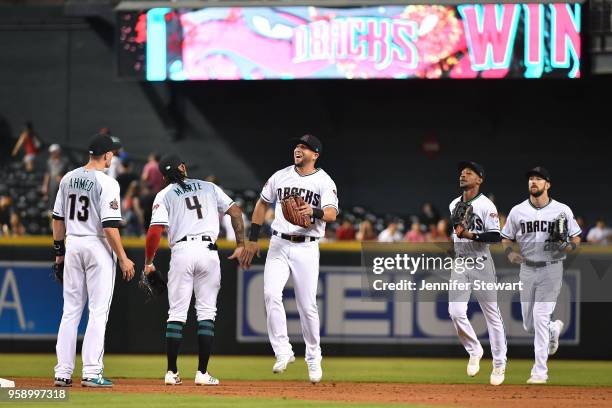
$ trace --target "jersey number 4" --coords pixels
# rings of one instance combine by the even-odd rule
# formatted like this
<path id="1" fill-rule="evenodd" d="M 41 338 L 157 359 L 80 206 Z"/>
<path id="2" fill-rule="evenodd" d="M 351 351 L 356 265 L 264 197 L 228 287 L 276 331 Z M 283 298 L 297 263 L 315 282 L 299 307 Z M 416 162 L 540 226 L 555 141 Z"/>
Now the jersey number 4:
<path id="1" fill-rule="evenodd" d="M 201 204 L 200 204 L 197 196 L 193 196 L 193 197 L 187 197 L 185 198 L 186 204 L 188 209 L 192 210 L 196 210 L 198 219 L 202 219 L 203 217 Z M 191 198 L 193 199 L 193 205 L 190 199 Z"/>
<path id="2" fill-rule="evenodd" d="M 79 221 L 87 221 L 88 219 L 89 212 L 88 210 L 90 202 L 88 196 L 80 196 L 78 200 L 81 204 L 81 209 L 77 212 L 76 216 Z M 70 220 L 74 220 L 75 214 L 76 200 L 76 194 L 70 194 L 68 197 L 70 202 L 69 217 Z"/>

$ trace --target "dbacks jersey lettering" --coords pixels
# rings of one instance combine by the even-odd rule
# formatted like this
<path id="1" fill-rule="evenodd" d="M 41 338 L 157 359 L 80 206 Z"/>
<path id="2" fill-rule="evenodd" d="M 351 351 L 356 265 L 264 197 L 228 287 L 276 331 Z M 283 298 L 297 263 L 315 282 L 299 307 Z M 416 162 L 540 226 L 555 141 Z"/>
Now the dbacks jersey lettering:
<path id="1" fill-rule="evenodd" d="M 518 242 L 520 249 L 522 255 L 531 261 L 548 261 L 566 258 L 565 257 L 553 256 L 555 251 L 548 251 L 545 243 L 549 240 L 553 222 L 560 214 L 565 214 L 568 225 L 569 237 L 579 236 L 582 232 L 575 219 L 572 210 L 566 205 L 551 198 L 548 204 L 540 208 L 535 207 L 529 199 L 513 207 L 508 215 L 506 223 L 501 233 L 502 237 L 508 239 Z"/>
<path id="2" fill-rule="evenodd" d="M 467 203 L 472 204 L 473 212 L 472 219 L 468 231 L 473 233 L 500 232 L 500 227 L 497 209 L 491 200 L 481 193 Z M 464 238 L 458 238 L 453 230 L 452 237 L 454 242 L 457 255 L 464 256 L 490 256 L 488 243 L 482 242 L 477 242 Z M 462 195 L 453 200 L 449 207 L 451 215 L 457 203 L 462 200 Z"/>
<path id="3" fill-rule="evenodd" d="M 324 170 L 319 169 L 308 175 L 302 175 L 298 173 L 296 168 L 292 165 L 278 171 L 265 184 L 260 195 L 261 199 L 269 204 L 279 201 L 291 194 L 299 194 L 311 207 L 323 209 L 327 207 L 333 207 L 339 212 L 336 184 Z M 275 218 L 272 224 L 272 229 L 284 234 L 310 236 L 319 238 L 324 236 L 326 223 L 322 220 L 317 218 L 310 228 L 304 228 L 287 222 L 283 215 L 281 205 L 276 205 L 275 212 Z"/>

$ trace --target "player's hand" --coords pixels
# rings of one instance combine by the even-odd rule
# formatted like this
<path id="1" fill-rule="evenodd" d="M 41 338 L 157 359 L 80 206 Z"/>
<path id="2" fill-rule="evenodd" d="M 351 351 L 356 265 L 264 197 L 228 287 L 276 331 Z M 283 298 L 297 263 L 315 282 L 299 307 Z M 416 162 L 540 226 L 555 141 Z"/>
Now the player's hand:
<path id="1" fill-rule="evenodd" d="M 126 257 L 127 258 L 121 259 L 119 260 L 120 268 L 122 272 L 123 276 L 123 277 L 126 281 L 130 281 L 134 276 L 135 272 L 135 264 L 130 259 Z"/>
<path id="2" fill-rule="evenodd" d="M 66 257 L 63 256 L 56 256 L 55 259 L 55 263 L 58 264 L 62 263 L 64 262 L 64 258 Z"/>
<path id="3" fill-rule="evenodd" d="M 524 262 L 524 258 L 518 253 L 513 251 L 508 254 L 508 259 L 511 263 L 516 264 L 520 264 Z"/>
<path id="4" fill-rule="evenodd" d="M 303 205 L 297 208 L 298 212 L 302 215 L 306 215 L 311 217 L 313 214 L 313 209 L 310 205 L 306 204 Z"/>
<path id="5" fill-rule="evenodd" d="M 241 261 L 243 258 L 244 246 L 242 245 L 238 246 L 237 246 L 233 252 L 228 258 L 229 259 L 237 259 L 241 266 L 242 266 L 242 262 Z"/>
<path id="6" fill-rule="evenodd" d="M 157 270 L 152 262 L 151 264 L 147 265 L 144 266 L 143 270 L 145 274 L 146 275 L 147 275 Z"/>
<path id="7" fill-rule="evenodd" d="M 462 225 L 459 224 L 454 227 L 454 229 L 455 233 L 458 238 L 462 238 L 462 234 L 464 233 L 465 229 Z"/>
<path id="8" fill-rule="evenodd" d="M 257 241 L 247 241 L 243 250 L 239 257 L 239 261 L 240 265 L 243 269 L 247 269 L 251 266 L 252 260 L 256 254 L 259 259 L 260 255 L 260 249 Z"/>

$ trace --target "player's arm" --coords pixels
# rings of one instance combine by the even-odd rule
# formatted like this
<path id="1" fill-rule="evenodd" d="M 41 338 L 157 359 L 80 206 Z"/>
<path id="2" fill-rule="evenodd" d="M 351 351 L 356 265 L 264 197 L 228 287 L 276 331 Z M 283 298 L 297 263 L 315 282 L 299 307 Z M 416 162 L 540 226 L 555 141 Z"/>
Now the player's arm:
<path id="1" fill-rule="evenodd" d="M 134 275 L 134 263 L 128 258 L 121 241 L 119 230 L 117 227 L 104 227 L 103 229 L 107 240 L 112 249 L 117 256 L 119 262 L 120 268 L 123 274 L 123 278 L 128 281 L 132 279 Z"/>
<path id="2" fill-rule="evenodd" d="M 53 234 L 55 255 L 56 255 L 55 262 L 56 264 L 60 264 L 64 262 L 65 248 L 65 242 L 64 244 L 65 236 L 65 232 L 66 232 L 64 219 L 54 217 L 52 223 Z"/>
<path id="3" fill-rule="evenodd" d="M 164 225 L 154 224 L 149 227 L 147 232 L 145 244 L 145 256 L 144 273 L 148 275 L 152 272 L 155 271 L 155 267 L 153 263 L 156 252 L 159 247 L 160 240 L 165 229 Z"/>
<path id="4" fill-rule="evenodd" d="M 240 207 L 234 203 L 229 208 L 225 213 L 230 216 L 231 220 L 231 224 L 235 234 L 236 242 L 236 248 L 232 254 L 227 259 L 237 259 L 242 268 L 246 268 L 246 263 L 244 262 L 246 258 L 244 254 L 245 246 L 245 239 L 243 215 L 242 211 Z"/>
<path id="5" fill-rule="evenodd" d="M 252 260 L 255 255 L 260 256 L 260 249 L 258 243 L 261 228 L 264 222 L 266 212 L 269 206 L 268 203 L 260 198 L 256 204 L 252 216 L 250 232 L 248 239 L 245 244 L 245 248 L 240 259 L 240 263 L 243 268 L 247 269 L 250 267 Z"/>
<path id="6" fill-rule="evenodd" d="M 337 215 L 337 210 L 334 206 L 329 206 L 322 209 L 312 207 L 308 204 L 305 204 L 298 208 L 299 214 L 307 215 L 316 219 L 320 219 L 326 222 L 335 222 Z"/>

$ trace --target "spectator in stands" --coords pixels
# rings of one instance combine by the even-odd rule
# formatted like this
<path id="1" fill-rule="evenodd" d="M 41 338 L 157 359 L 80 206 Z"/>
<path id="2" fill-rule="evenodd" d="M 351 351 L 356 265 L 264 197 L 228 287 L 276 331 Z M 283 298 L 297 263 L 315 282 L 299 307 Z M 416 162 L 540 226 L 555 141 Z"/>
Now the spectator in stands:
<path id="1" fill-rule="evenodd" d="M 120 192 L 121 198 L 123 198 L 131 184 L 135 181 L 138 182 L 140 177 L 133 171 L 133 167 L 130 159 L 126 158 L 121 160 L 117 177 L 116 179 L 120 187 Z"/>
<path id="2" fill-rule="evenodd" d="M 413 243 L 421 243 L 426 241 L 426 235 L 422 232 L 421 227 L 421 223 L 417 220 L 412 222 L 410 230 L 405 234 L 404 239 L 405 241 Z"/>
<path id="3" fill-rule="evenodd" d="M 431 226 L 435 226 L 438 222 L 440 218 L 438 210 L 429 202 L 425 202 L 422 207 L 422 212 L 419 218 L 424 225 Z"/>
<path id="4" fill-rule="evenodd" d="M 122 210 L 124 215 L 125 229 L 125 234 L 132 236 L 140 236 L 143 234 L 144 218 L 144 211 L 140 204 L 140 191 L 138 179 L 136 175 L 136 180 L 132 180 L 122 198 Z"/>
<path id="5" fill-rule="evenodd" d="M 402 240 L 402 235 L 399 229 L 400 220 L 395 219 L 388 224 L 387 228 L 382 231 L 378 236 L 378 242 L 397 242 Z"/>
<path id="6" fill-rule="evenodd" d="M 436 225 L 435 228 L 431 229 L 427 236 L 427 242 L 451 242 L 450 234 L 449 236 L 450 230 L 449 221 L 446 219 L 440 219 Z"/>
<path id="7" fill-rule="evenodd" d="M 21 133 L 13 149 L 12 154 L 14 158 L 17 154 L 23 145 L 25 154 L 23 158 L 24 165 L 27 172 L 32 172 L 34 168 L 34 161 L 42 144 L 35 133 L 31 122 L 26 122 L 24 129 Z"/>
<path id="8" fill-rule="evenodd" d="M 355 238 L 359 241 L 373 241 L 377 239 L 377 237 L 372 224 L 369 220 L 365 220 L 360 223 L 358 232 L 356 234 Z"/>
<path id="9" fill-rule="evenodd" d="M 156 194 L 152 192 L 149 188 L 146 183 L 142 183 L 140 190 L 140 206 L 143 212 L 143 225 L 144 231 L 147 231 L 149 227 L 152 215 L 152 208 Z"/>
<path id="10" fill-rule="evenodd" d="M 17 213 L 13 211 L 12 206 L 12 201 L 11 197 L 4 195 L 0 196 L 0 235 L 16 235 L 20 236 L 25 234 L 25 228 L 21 222 Z"/>
<path id="11" fill-rule="evenodd" d="M 337 241 L 348 240 L 355 240 L 355 230 L 352 223 L 349 218 L 345 217 L 342 222 L 340 226 L 336 229 L 335 234 Z"/>
<path id="12" fill-rule="evenodd" d="M 612 230 L 606 227 L 605 221 L 602 217 L 597 220 L 595 227 L 591 228 L 587 236 L 587 242 L 597 245 L 607 245 L 612 238 Z"/>
<path id="13" fill-rule="evenodd" d="M 580 237 L 582 242 L 587 242 L 588 233 L 589 233 L 591 228 L 588 227 L 586 223 L 585 218 L 579 215 L 577 216 L 576 217 L 576 221 L 582 232 L 581 231 Z"/>
<path id="14" fill-rule="evenodd" d="M 146 184 L 153 194 L 156 194 L 163 188 L 164 184 L 163 177 L 159 169 L 159 154 L 155 153 L 151 153 L 148 158 L 148 161 L 145 165 L 143 169 L 141 178 Z"/>
<path id="15" fill-rule="evenodd" d="M 47 169 L 43 179 L 43 182 L 41 190 L 43 195 L 43 199 L 48 202 L 48 208 L 52 212 L 61 179 L 68 170 L 68 162 L 61 154 L 61 147 L 57 144 L 52 144 L 49 148 L 49 158 L 47 162 Z"/>

